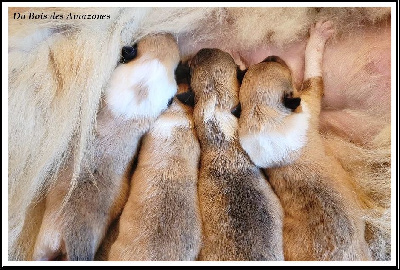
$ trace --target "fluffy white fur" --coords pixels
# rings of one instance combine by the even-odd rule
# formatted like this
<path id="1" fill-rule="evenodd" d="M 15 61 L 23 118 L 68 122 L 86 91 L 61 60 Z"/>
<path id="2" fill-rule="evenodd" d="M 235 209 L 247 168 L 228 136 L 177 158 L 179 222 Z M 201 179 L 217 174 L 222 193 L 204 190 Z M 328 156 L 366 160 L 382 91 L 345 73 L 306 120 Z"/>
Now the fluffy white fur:
<path id="1" fill-rule="evenodd" d="M 139 59 L 139 63 L 135 63 L 135 66 L 125 65 L 121 65 L 117 67 L 110 80 L 110 85 L 105 92 L 107 105 L 109 105 L 114 114 L 125 118 L 156 117 L 167 107 L 166 99 L 167 100 L 176 93 L 177 86 L 175 82 L 171 82 L 164 66 L 156 59 L 147 59 L 144 57 Z M 146 97 L 142 101 L 132 89 L 142 87 L 146 93 Z"/>
<path id="2" fill-rule="evenodd" d="M 296 113 L 285 118 L 283 122 L 276 125 L 272 124 L 262 126 L 261 130 L 257 132 L 253 132 L 242 129 L 239 129 L 239 138 L 241 145 L 251 159 L 258 167 L 267 168 L 282 166 L 289 164 L 299 156 L 301 148 L 307 143 L 307 130 L 308 130 L 310 114 L 306 103 L 302 100 L 302 112 Z"/>
<path id="3" fill-rule="evenodd" d="M 93 138 L 93 130 L 100 99 L 118 62 L 121 47 L 133 43 L 148 33 L 170 32 L 178 39 L 183 59 L 189 59 L 199 48 L 217 44 L 232 52 L 242 50 L 253 51 L 260 45 L 290 46 L 293 41 L 306 39 L 309 26 L 317 20 L 328 19 L 334 22 L 338 34 L 335 41 L 350 37 L 340 52 L 335 50 L 339 43 L 327 50 L 327 60 L 332 64 L 324 69 L 327 84 L 326 99 L 330 93 L 330 81 L 337 82 L 339 77 L 341 84 L 333 86 L 332 91 L 341 94 L 340 104 L 360 103 L 360 99 L 370 102 L 371 115 L 383 115 L 382 121 L 372 122 L 371 127 L 380 130 L 383 126 L 390 125 L 390 102 L 386 101 L 389 94 L 377 94 L 389 77 L 381 78 L 377 71 L 366 69 L 368 64 L 391 63 L 381 57 L 389 48 L 385 46 L 363 48 L 365 38 L 373 38 L 387 28 L 391 7 L 379 8 L 220 8 L 210 8 L 9 8 L 8 77 L 8 131 L 8 234 L 9 260 L 27 260 L 31 258 L 36 237 L 44 209 L 43 199 L 57 172 L 67 158 L 74 153 L 76 175 L 81 169 L 80 163 Z M 344 143 L 357 148 L 366 155 L 342 155 L 342 160 L 348 170 L 364 175 L 364 188 L 386 196 L 390 193 L 390 158 L 379 153 L 386 152 L 390 157 L 390 136 L 385 146 Z M 14 12 L 33 12 L 89 14 L 110 14 L 110 20 L 16 20 L 12 18 Z M 349 51 L 354 38 L 358 36 L 359 52 Z M 334 132 L 331 137 L 347 140 L 348 134 Z M 377 32 L 363 36 L 360 31 L 369 27 Z M 332 124 L 324 129 L 326 133 L 336 128 Z M 364 120 L 357 114 L 353 124 Z M 323 109 L 322 116 L 332 103 L 328 102 Z M 387 253 L 382 253 L 379 258 L 388 259 Z M 332 120 L 332 116 L 325 116 L 324 122 Z M 372 197 L 377 203 L 382 197 Z M 338 150 L 346 150 L 340 143 Z M 378 174 L 374 168 L 383 168 Z M 343 102 L 347 96 L 351 100 Z M 255 13 L 258 19 L 254 23 Z"/>

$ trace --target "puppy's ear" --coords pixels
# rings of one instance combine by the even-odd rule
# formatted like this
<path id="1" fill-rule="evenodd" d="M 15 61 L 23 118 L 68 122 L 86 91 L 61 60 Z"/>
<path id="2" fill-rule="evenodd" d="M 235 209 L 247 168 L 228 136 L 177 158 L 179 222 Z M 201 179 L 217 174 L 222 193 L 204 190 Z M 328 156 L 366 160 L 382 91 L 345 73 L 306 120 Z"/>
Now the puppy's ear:
<path id="1" fill-rule="evenodd" d="M 191 78 L 189 65 L 186 63 L 182 63 L 182 61 L 180 61 L 176 69 L 175 70 L 175 79 L 178 85 L 179 84 L 183 83 L 186 84 L 190 84 L 190 82 Z"/>
<path id="2" fill-rule="evenodd" d="M 241 110 L 241 105 L 239 102 L 231 111 L 231 112 L 235 117 L 240 118 Z"/>
<path id="3" fill-rule="evenodd" d="M 120 63 L 127 63 L 134 59 L 137 55 L 137 44 L 132 45 L 134 46 L 124 46 L 122 49 L 121 54 Z"/>
<path id="4" fill-rule="evenodd" d="M 240 69 L 238 65 L 237 70 L 237 78 L 240 84 L 242 84 L 242 82 L 246 72 L 247 72 L 247 69 L 243 70 Z"/>
<path id="5" fill-rule="evenodd" d="M 183 104 L 188 105 L 194 107 L 194 92 L 193 92 L 190 87 L 189 90 L 186 92 L 181 93 L 176 95 L 177 99 L 183 103 Z"/>
<path id="6" fill-rule="evenodd" d="M 293 111 L 300 105 L 301 99 L 302 98 L 296 97 L 298 98 L 288 97 L 284 97 L 284 106 L 292 110 Z"/>

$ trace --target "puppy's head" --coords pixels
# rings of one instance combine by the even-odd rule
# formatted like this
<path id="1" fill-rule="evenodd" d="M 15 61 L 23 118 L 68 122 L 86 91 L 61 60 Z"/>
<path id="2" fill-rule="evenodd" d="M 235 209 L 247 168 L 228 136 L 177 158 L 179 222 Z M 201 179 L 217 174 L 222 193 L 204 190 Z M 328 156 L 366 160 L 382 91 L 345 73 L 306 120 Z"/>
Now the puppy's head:
<path id="1" fill-rule="evenodd" d="M 130 61 L 126 61 L 115 69 L 110 79 L 109 84 L 105 92 L 106 102 L 115 116 L 129 119 L 140 118 L 151 118 L 158 117 L 160 113 L 168 107 L 169 100 L 175 95 L 177 88 L 174 72 L 178 65 L 180 58 L 179 49 L 175 39 L 171 34 L 152 34 L 144 37 L 137 42 L 137 47 L 127 50 L 127 48 L 122 50 L 122 58 Z"/>
<path id="2" fill-rule="evenodd" d="M 191 81 L 191 85 L 195 98 L 196 103 L 200 100 L 206 101 L 210 99 L 211 97 L 215 99 L 216 103 L 215 105 L 222 109 L 226 109 L 230 110 L 235 106 L 238 101 L 238 97 L 239 83 L 237 77 L 237 66 L 229 53 L 216 49 L 201 49 L 192 59 L 190 63 Z"/>
<path id="3" fill-rule="evenodd" d="M 301 104 L 301 99 L 292 79 L 291 71 L 283 60 L 277 56 L 269 56 L 264 61 L 249 68 L 244 76 L 240 90 L 240 99 L 242 107 L 247 107 L 256 104 L 267 106 L 284 114 L 288 114 L 301 111 L 300 102 Z"/>
<path id="4" fill-rule="evenodd" d="M 271 56 L 260 63 L 250 67 L 245 75 L 239 92 L 239 96 L 242 112 L 239 121 L 239 138 L 242 148 L 246 151 L 253 162 L 260 167 L 267 168 L 286 165 L 293 161 L 299 156 L 300 150 L 306 143 L 307 139 L 307 133 L 309 122 L 309 113 L 305 104 L 300 105 L 301 100 L 292 80 L 292 76 L 290 70 L 283 60 L 276 56 Z"/>
<path id="5" fill-rule="evenodd" d="M 179 49 L 178 45 L 175 39 L 171 34 L 160 33 L 158 34 L 154 34 L 148 35 L 144 37 L 138 42 L 137 47 L 137 57 L 146 57 L 150 58 L 157 59 L 168 69 L 175 70 L 180 60 L 180 56 Z"/>

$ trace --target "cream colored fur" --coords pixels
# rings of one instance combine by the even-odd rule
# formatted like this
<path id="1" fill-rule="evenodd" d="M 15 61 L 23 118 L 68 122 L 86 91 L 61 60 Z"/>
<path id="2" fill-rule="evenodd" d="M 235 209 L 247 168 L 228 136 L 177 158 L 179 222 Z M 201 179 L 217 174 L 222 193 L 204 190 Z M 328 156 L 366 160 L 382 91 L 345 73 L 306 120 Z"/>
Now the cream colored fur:
<path id="1" fill-rule="evenodd" d="M 194 129 L 192 114 L 192 109 L 182 104 L 176 97 L 169 108 L 158 118 L 144 138 L 139 154 L 137 167 L 132 177 L 131 192 L 128 200 L 122 212 L 119 223 L 118 237 L 111 247 L 108 260 L 116 261 L 123 260 L 136 261 L 140 260 L 153 261 L 195 260 L 199 253 L 201 241 L 201 223 L 198 205 L 197 190 L 198 169 L 200 154 L 200 147 Z"/>
<path id="2" fill-rule="evenodd" d="M 170 32 L 177 38 L 183 59 L 188 59 L 202 47 L 216 44 L 227 51 L 254 50 L 260 44 L 286 47 L 296 40 L 304 40 L 311 24 L 320 18 L 333 20 L 338 33 L 337 40 L 343 37 L 355 37 L 360 29 L 371 27 L 379 32 L 390 17 L 390 8 L 288 8 L 187 8 L 9 8 L 8 79 L 9 86 L 8 93 L 8 166 L 8 232 L 9 260 L 28 260 L 32 258 L 33 248 L 40 227 L 44 208 L 44 199 L 48 190 L 54 183 L 59 171 L 69 159 L 73 158 L 75 176 L 79 175 L 83 158 L 94 138 L 94 129 L 100 101 L 118 61 L 121 47 L 133 43 L 149 33 Z M 373 187 L 373 194 L 381 194 L 387 199 L 390 185 L 390 138 L 386 137 L 387 144 L 356 145 L 347 141 L 348 134 L 339 130 L 331 134 L 331 143 L 335 149 L 342 147 L 341 138 L 344 144 L 358 148 L 363 155 L 341 155 L 342 164 L 347 164 L 346 169 L 363 175 L 363 185 L 367 191 Z M 349 79 L 351 83 L 334 88 L 355 98 L 367 96 L 379 86 L 379 77 L 371 75 L 364 69 L 365 59 L 369 59 L 370 52 L 364 50 L 354 57 L 354 66 L 361 69 L 355 79 Z M 16 20 L 12 18 L 14 12 L 28 13 L 33 12 L 88 14 L 110 14 L 110 20 Z M 384 114 L 383 120 L 378 122 L 371 119 L 371 126 L 380 129 L 382 124 L 390 126 L 390 111 L 381 108 L 388 102 L 373 99 L 370 107 L 373 115 Z M 323 121 L 331 123 L 324 132 L 340 127 L 334 125 L 334 115 L 327 115 Z M 344 50 L 340 55 L 340 63 L 345 63 L 350 52 Z M 343 71 L 341 78 L 348 79 L 354 67 Z M 382 46 L 374 61 L 379 63 L 379 58 L 387 48 Z M 363 115 L 353 113 L 352 120 L 359 121 Z M 389 218 L 383 221 L 383 227 L 388 228 Z M 254 27 L 254 14 L 257 14 L 257 27 Z M 382 168 L 377 174 L 375 167 Z M 385 235 L 391 235 L 386 228 Z M 360 47 L 364 42 L 360 38 Z M 377 256 L 384 259 L 388 256 Z"/>

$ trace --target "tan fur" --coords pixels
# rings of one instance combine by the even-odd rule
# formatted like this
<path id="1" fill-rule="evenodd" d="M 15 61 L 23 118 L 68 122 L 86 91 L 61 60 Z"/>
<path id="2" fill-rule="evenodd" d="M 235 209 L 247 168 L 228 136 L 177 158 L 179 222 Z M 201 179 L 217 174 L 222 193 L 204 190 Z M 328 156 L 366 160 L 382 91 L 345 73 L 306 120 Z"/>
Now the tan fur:
<path id="1" fill-rule="evenodd" d="M 199 191 L 199 202 L 203 225 L 203 243 L 198 260 L 283 260 L 282 239 L 282 211 L 279 201 L 260 171 L 251 161 L 240 146 L 237 135 L 237 120 L 230 111 L 238 101 L 238 82 L 236 76 L 236 65 L 229 54 L 217 49 L 202 49 L 191 61 L 191 86 L 195 95 L 194 121 L 201 148 L 201 156 L 198 185 Z"/>
<path id="2" fill-rule="evenodd" d="M 30 8 L 9 8 L 8 51 L 8 131 L 8 204 L 9 260 L 28 260 L 32 258 L 33 248 L 43 215 L 45 194 L 68 158 L 73 154 L 75 175 L 79 175 L 82 160 L 92 142 L 97 113 L 102 94 L 118 61 L 121 47 L 133 43 L 149 33 L 170 32 L 177 38 L 182 58 L 188 59 L 203 47 L 218 47 L 237 54 L 246 63 L 257 63 L 270 53 L 262 54 L 258 60 L 250 61 L 246 56 L 261 49 L 268 51 L 273 47 L 282 47 L 282 54 L 290 59 L 290 49 L 300 42 L 300 46 L 294 55 L 296 60 L 303 52 L 307 31 L 313 22 L 320 18 L 329 19 L 335 22 L 338 35 L 337 41 L 328 48 L 324 71 L 325 90 L 324 105 L 321 117 L 324 125 L 323 132 L 331 135 L 334 140 L 333 149 L 344 147 L 342 143 L 335 143 L 343 139 L 346 145 L 355 146 L 367 155 L 358 156 L 349 155 L 343 156 L 343 164 L 348 164 L 348 169 L 364 176 L 366 186 L 388 197 L 390 182 L 390 158 L 379 153 L 390 153 L 390 137 L 387 145 L 369 147 L 364 144 L 376 136 L 383 127 L 390 125 L 390 8 L 353 8 L 349 7 L 327 8 L 303 8 L 289 9 L 283 14 L 281 8 L 246 8 L 239 12 L 232 11 L 236 8 L 76 8 Z M 13 20 L 13 12 L 37 13 L 110 14 L 110 20 Z M 378 164 L 383 172 L 378 175 L 371 164 Z M 262 22 L 254 27 L 254 13 Z M 385 227 L 390 227 L 390 217 L 383 222 Z M 331 94 L 338 94 L 337 102 L 333 102 Z M 353 106 L 354 110 L 349 111 L 345 106 Z M 375 115 L 384 115 L 379 120 Z M 368 100 L 363 107 L 358 106 Z M 279 27 L 288 24 L 292 27 Z M 367 124 L 366 129 L 359 128 Z M 330 133 L 333 129 L 338 132 Z"/>
<path id="3" fill-rule="evenodd" d="M 390 193 L 386 191 L 391 189 L 390 182 L 387 181 L 391 176 L 390 167 L 386 164 L 390 164 L 391 153 L 387 144 L 390 146 L 390 124 L 372 141 L 365 147 L 358 146 L 330 134 L 325 135 L 324 142 L 330 152 L 335 155 L 345 170 L 349 172 L 352 177 L 355 186 L 354 190 L 362 201 L 363 213 L 363 217 L 366 222 L 366 238 L 369 245 L 374 260 L 390 260 L 391 256 L 391 202 Z"/>
<path id="4" fill-rule="evenodd" d="M 284 227 L 283 232 L 285 260 L 371 260 L 368 248 L 364 238 L 365 227 L 358 202 L 358 198 L 354 195 L 352 182 L 350 177 L 335 158 L 325 148 L 323 140 L 318 131 L 318 119 L 320 111 L 321 97 L 323 93 L 323 82 L 321 76 L 305 78 L 301 92 L 302 107 L 307 106 L 311 115 L 306 144 L 300 151 L 300 155 L 288 165 L 267 168 L 266 171 L 271 185 L 281 202 L 284 210 Z M 293 112 L 283 106 L 278 105 L 283 102 L 284 95 L 289 91 L 296 93 L 291 78 L 286 75 L 290 71 L 287 66 L 274 62 L 266 62 L 250 67 L 244 78 L 240 91 L 240 99 L 243 109 L 239 122 L 239 135 L 244 136 L 248 133 L 254 132 L 247 127 L 254 125 L 253 121 L 259 121 L 258 126 L 266 125 L 272 126 L 272 119 L 289 117 L 293 114 L 303 113 L 303 108 L 299 107 Z M 317 25 L 311 32 L 311 36 L 306 49 L 306 60 L 305 74 L 319 74 L 322 67 L 322 57 L 328 29 L 327 23 Z M 280 133 L 293 132 L 282 120 L 271 127 Z M 247 100 L 258 92 L 264 93 L 269 96 L 252 103 Z M 257 106 L 265 109 L 258 110 L 261 115 L 255 115 L 253 111 L 249 110 L 248 106 Z M 275 101 L 277 104 L 271 104 L 270 100 Z M 282 141 L 283 146 L 288 142 Z M 262 136 L 270 136 L 268 133 Z M 251 158 L 252 153 L 248 152 Z M 245 150 L 249 148 L 243 146 Z"/>
<path id="5" fill-rule="evenodd" d="M 68 167 L 63 170 L 47 194 L 45 210 L 41 228 L 36 243 L 33 255 L 33 260 L 47 260 L 54 259 L 60 256 L 69 260 L 93 260 L 96 252 L 104 236 L 109 225 L 120 213 L 127 199 L 129 187 L 129 179 L 132 161 L 141 138 L 155 120 L 154 116 L 131 118 L 127 119 L 112 112 L 111 104 L 106 104 L 100 111 L 97 117 L 96 133 L 92 151 L 83 160 L 82 171 L 75 181 L 73 174 L 73 159 L 69 160 Z M 125 68 L 141 64 L 141 58 L 158 59 L 166 66 L 167 76 L 173 81 L 174 71 L 179 59 L 179 52 L 173 36 L 163 35 L 156 35 L 143 38 L 138 44 L 138 57 L 127 64 Z M 117 81 L 118 87 L 126 87 L 131 91 L 141 91 L 147 93 L 152 90 L 147 87 L 160 87 L 156 84 L 147 85 L 145 81 L 141 81 L 141 85 L 131 85 L 127 82 L 121 86 Z M 166 48 L 171 53 L 162 52 L 159 47 Z M 142 102 L 147 97 L 141 97 L 138 104 Z M 106 90 L 106 101 L 109 94 L 110 90 Z M 123 90 L 114 87 L 113 91 Z M 153 70 L 148 70 L 150 76 Z M 165 101 L 165 108 L 169 97 Z M 173 91 L 176 91 L 176 82 Z"/>
<path id="6" fill-rule="evenodd" d="M 145 260 L 159 260 L 163 261 L 182 260 L 195 260 L 199 252 L 201 240 L 201 224 L 198 206 L 197 191 L 198 166 L 200 154 L 200 147 L 194 129 L 192 117 L 192 109 L 184 105 L 175 97 L 170 107 L 159 117 L 143 140 L 138 159 L 138 164 L 132 178 L 131 190 L 129 198 L 122 212 L 119 224 L 119 232 L 118 237 L 111 248 L 108 260 L 128 260 L 132 261 Z"/>

